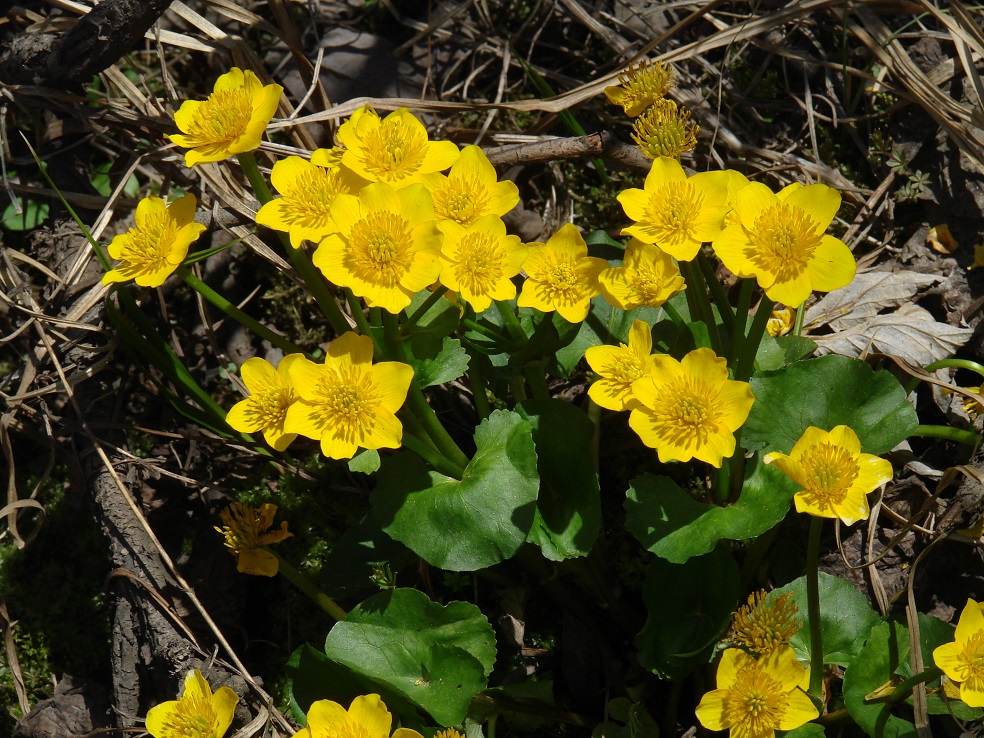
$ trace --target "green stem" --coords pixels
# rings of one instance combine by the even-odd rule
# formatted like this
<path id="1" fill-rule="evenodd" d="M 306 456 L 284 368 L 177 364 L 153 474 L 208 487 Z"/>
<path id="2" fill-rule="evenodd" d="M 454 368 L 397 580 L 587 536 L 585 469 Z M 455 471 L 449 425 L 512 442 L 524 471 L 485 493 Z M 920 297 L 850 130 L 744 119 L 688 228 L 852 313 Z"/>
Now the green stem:
<path id="1" fill-rule="evenodd" d="M 932 666 L 921 672 L 906 679 L 898 685 L 895 688 L 887 700 L 888 705 L 893 705 L 907 698 L 911 693 L 913 688 L 918 684 L 934 680 L 942 675 L 942 670 L 936 666 Z"/>
<path id="2" fill-rule="evenodd" d="M 306 286 L 337 335 L 341 335 L 350 330 L 348 322 L 332 296 L 322 275 L 313 264 L 304 249 L 293 247 L 287 234 L 277 230 L 277 235 Z M 252 152 L 244 152 L 237 155 L 239 163 L 261 206 L 272 200 L 272 194 L 258 167 Z"/>
<path id="3" fill-rule="evenodd" d="M 806 575 L 808 610 L 808 625 L 810 630 L 811 668 L 808 693 L 815 704 L 822 707 L 822 689 L 824 664 L 820 616 L 819 583 L 819 552 L 823 518 L 812 515 L 809 533 L 806 566 Z"/>
<path id="4" fill-rule="evenodd" d="M 805 304 L 807 303 L 803 302 L 797 309 L 792 331 L 792 335 L 799 336 L 801 335 L 806 311 Z"/>
<path id="5" fill-rule="evenodd" d="M 714 302 L 717 306 L 724 325 L 729 330 L 734 330 L 734 322 L 736 315 L 731 306 L 726 293 L 719 281 L 713 267 L 702 252 L 698 252 L 696 260 Z"/>
<path id="6" fill-rule="evenodd" d="M 687 292 L 692 293 L 695 306 L 698 312 L 698 317 L 706 326 L 711 343 L 711 347 L 718 356 L 723 355 L 721 339 L 707 292 L 707 286 L 703 278 L 700 268 L 692 262 L 680 262 L 679 266 L 687 284 Z"/>
<path id="7" fill-rule="evenodd" d="M 735 369 L 734 379 L 740 381 L 748 381 L 754 370 L 754 362 L 758 347 L 764 334 L 775 303 L 766 297 L 762 297 L 751 326 L 741 348 Z"/>
<path id="8" fill-rule="evenodd" d="M 245 313 L 232 303 L 216 292 L 184 267 L 179 267 L 177 273 L 189 286 L 216 307 L 251 331 L 259 337 L 266 340 L 286 353 L 305 353 L 301 349 L 285 338 L 260 323 Z"/>
<path id="9" fill-rule="evenodd" d="M 687 323 L 676 309 L 676 308 L 671 305 L 670 302 L 666 302 L 661 306 L 675 326 L 682 331 L 686 330 Z"/>
<path id="10" fill-rule="evenodd" d="M 343 621 L 347 614 L 336 602 L 322 591 L 310 580 L 288 562 L 275 551 L 267 547 L 262 548 L 269 552 L 277 559 L 280 573 L 312 600 L 331 617 L 337 621 Z"/>
<path id="11" fill-rule="evenodd" d="M 460 323 L 468 330 L 475 332 L 494 340 L 503 343 L 508 343 L 509 339 L 500 332 L 479 323 L 471 319 L 463 318 Z"/>
<path id="12" fill-rule="evenodd" d="M 362 304 L 359 298 L 348 288 L 344 288 L 343 292 L 349 305 L 351 311 L 360 333 L 367 336 L 373 336 L 369 324 L 364 312 Z M 382 348 L 376 344 L 375 349 L 378 351 Z"/>
<path id="13" fill-rule="evenodd" d="M 468 375 L 468 379 L 471 386 L 474 401 L 480 420 L 486 419 L 491 413 L 491 407 L 486 392 L 486 384 L 484 376 L 478 360 L 474 355 L 470 355 L 469 360 Z"/>
<path id="14" fill-rule="evenodd" d="M 424 441 L 405 431 L 402 440 L 402 446 L 408 449 L 418 456 L 435 470 L 447 476 L 460 480 L 464 477 L 464 468 L 447 459 L 444 455 L 434 450 Z"/>
<path id="15" fill-rule="evenodd" d="M 522 346 L 528 341 L 528 339 L 513 309 L 511 304 L 503 301 L 495 301 L 496 307 L 510 336 Z"/>
<path id="16" fill-rule="evenodd" d="M 974 361 L 962 359 L 955 359 L 951 358 L 938 361 L 927 365 L 924 369 L 927 373 L 931 373 L 940 369 L 947 368 L 967 369 L 976 373 L 984 377 L 984 366 Z M 906 391 L 907 395 L 916 389 L 921 379 L 917 377 L 913 377 L 906 387 Z"/>
<path id="17" fill-rule="evenodd" d="M 755 282 L 751 279 L 742 279 L 739 291 L 739 298 L 735 313 L 735 323 L 733 327 L 731 346 L 728 357 L 728 362 L 730 366 L 734 367 L 745 340 L 745 334 Z"/>
<path id="18" fill-rule="evenodd" d="M 593 465 L 596 471 L 599 471 L 600 465 L 601 420 L 602 416 L 602 410 L 600 406 L 588 397 L 587 414 L 594 427 L 590 446 L 591 450 Z"/>
<path id="19" fill-rule="evenodd" d="M 529 361 L 523 368 L 523 371 L 532 395 L 534 399 L 541 400 L 550 400 L 550 395 L 545 375 L 547 360 Z"/>
<path id="20" fill-rule="evenodd" d="M 981 438 L 977 433 L 972 431 L 954 428 L 949 426 L 931 425 L 919 425 L 916 429 L 910 436 L 933 438 L 937 438 L 962 443 L 971 446 L 975 446 L 980 442 Z"/>
<path id="21" fill-rule="evenodd" d="M 411 408 L 436 446 L 447 459 L 463 469 L 468 465 L 469 459 L 460 449 L 439 420 L 416 381 L 416 376 L 408 389 L 408 400 Z M 412 363 L 406 345 L 399 337 L 399 323 L 396 315 L 384 312 L 383 317 L 384 334 L 391 358 L 412 366 Z"/>
<path id="22" fill-rule="evenodd" d="M 445 289 L 442 285 L 431 294 L 424 301 L 404 322 L 400 331 L 401 336 L 407 336 L 424 315 L 440 300 L 444 297 Z"/>

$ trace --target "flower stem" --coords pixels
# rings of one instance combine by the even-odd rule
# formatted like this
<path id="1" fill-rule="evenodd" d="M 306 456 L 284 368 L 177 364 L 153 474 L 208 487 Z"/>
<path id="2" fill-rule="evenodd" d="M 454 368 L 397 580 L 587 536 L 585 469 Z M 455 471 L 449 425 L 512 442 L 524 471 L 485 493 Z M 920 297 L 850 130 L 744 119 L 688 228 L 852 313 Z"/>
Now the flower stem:
<path id="1" fill-rule="evenodd" d="M 733 378 L 738 381 L 748 381 L 754 370 L 754 362 L 758 347 L 764 334 L 775 303 L 764 296 L 760 302 L 751 325 L 740 350 Z"/>
<path id="2" fill-rule="evenodd" d="M 806 303 L 805 302 L 797 308 L 793 327 L 791 334 L 795 336 L 800 336 L 802 332 L 806 309 L 805 307 Z"/>
<path id="3" fill-rule="evenodd" d="M 461 480 L 464 475 L 464 468 L 447 459 L 443 454 L 432 449 L 427 443 L 410 433 L 405 432 L 402 439 L 402 445 L 418 456 L 435 470 L 454 479 Z"/>
<path id="4" fill-rule="evenodd" d="M 984 378 L 984 366 L 976 362 L 970 360 L 950 358 L 934 362 L 926 366 L 924 369 L 927 373 L 931 373 L 940 369 L 947 368 L 966 369 L 979 374 Z M 921 380 L 919 377 L 913 377 L 906 387 L 906 391 L 907 395 L 915 390 Z"/>
<path id="5" fill-rule="evenodd" d="M 528 339 L 513 309 L 511 304 L 503 301 L 495 301 L 496 307 L 510 336 L 522 346 L 526 344 Z"/>
<path id="6" fill-rule="evenodd" d="M 686 331 L 687 323 L 676 309 L 676 308 L 671 305 L 670 302 L 666 302 L 661 306 L 675 326 L 682 331 Z"/>
<path id="7" fill-rule="evenodd" d="M 719 356 L 723 355 L 720 335 L 715 320 L 711 304 L 707 294 L 707 287 L 699 267 L 692 262 L 680 262 L 679 267 L 687 285 L 687 293 L 692 302 L 691 308 L 692 312 L 691 318 L 702 321 L 706 327 L 710 341 L 710 348 Z M 696 316 L 692 313 L 696 309 Z"/>
<path id="8" fill-rule="evenodd" d="M 537 360 L 526 363 L 523 368 L 523 372 L 530 389 L 533 398 L 539 400 L 546 400 L 550 399 L 550 394 L 545 375 L 547 360 Z"/>
<path id="9" fill-rule="evenodd" d="M 486 419 L 491 413 L 491 407 L 486 392 L 486 382 L 478 358 L 469 352 L 468 380 L 471 386 L 474 401 L 480 420 Z"/>
<path id="10" fill-rule="evenodd" d="M 424 300 L 424 301 L 404 322 L 401 327 L 400 336 L 407 336 L 413 328 L 420 320 L 438 301 L 444 297 L 445 292 L 445 288 L 442 285 Z"/>
<path id="11" fill-rule="evenodd" d="M 933 425 L 919 425 L 916 429 L 910 436 L 937 438 L 961 443 L 974 447 L 981 441 L 981 436 L 972 431 L 954 428 L 949 426 Z"/>
<path id="12" fill-rule="evenodd" d="M 176 271 L 186 284 L 219 309 L 261 338 L 266 340 L 287 353 L 305 353 L 301 349 L 285 338 L 260 323 L 242 311 L 238 307 L 216 292 L 186 268 L 182 266 Z"/>
<path id="13" fill-rule="evenodd" d="M 348 322 L 332 296 L 322 275 L 313 264 L 303 248 L 294 248 L 291 244 L 288 235 L 278 230 L 277 234 L 288 255 L 317 304 L 338 336 L 350 330 Z M 244 152 L 237 155 L 238 161 L 261 206 L 272 200 L 272 195 L 257 165 L 252 152 Z"/>
<path id="14" fill-rule="evenodd" d="M 810 651 L 811 669 L 808 693 L 812 700 L 822 708 L 822 699 L 823 669 L 824 663 L 820 616 L 819 585 L 819 552 L 823 518 L 812 515 L 808 541 L 806 567 L 807 600 L 808 606 L 808 624 L 810 631 Z"/>
<path id="15" fill-rule="evenodd" d="M 372 336 L 369 323 L 363 311 L 363 307 L 360 301 L 349 288 L 344 288 L 343 292 L 349 305 L 351 311 L 360 333 L 368 336 Z M 376 346 L 375 348 L 378 350 L 382 347 Z"/>
<path id="16" fill-rule="evenodd" d="M 731 306 L 727 296 L 716 275 L 712 266 L 702 252 L 698 252 L 696 260 L 703 278 L 718 309 L 725 327 L 730 330 L 734 330 L 735 312 Z"/>
<path id="17" fill-rule="evenodd" d="M 739 292 L 739 298 L 735 313 L 735 321 L 732 332 L 731 345 L 728 357 L 730 366 L 734 367 L 745 340 L 745 332 L 748 322 L 748 316 L 751 304 L 751 300 L 755 282 L 750 279 L 742 279 Z"/>
<path id="18" fill-rule="evenodd" d="M 479 323 L 471 319 L 464 318 L 460 322 L 466 329 L 480 334 L 490 339 L 504 343 L 507 343 L 509 339 L 500 332 Z"/>
<path id="19" fill-rule="evenodd" d="M 896 686 L 886 702 L 891 706 L 907 698 L 911 693 L 913 688 L 918 684 L 934 680 L 942 675 L 943 671 L 934 665 L 921 672 L 906 679 Z"/>
<path id="20" fill-rule="evenodd" d="M 344 620 L 347 614 L 333 599 L 329 597 L 305 576 L 282 557 L 275 551 L 267 547 L 262 547 L 277 559 L 280 573 L 312 600 L 331 617 L 337 621 Z"/>

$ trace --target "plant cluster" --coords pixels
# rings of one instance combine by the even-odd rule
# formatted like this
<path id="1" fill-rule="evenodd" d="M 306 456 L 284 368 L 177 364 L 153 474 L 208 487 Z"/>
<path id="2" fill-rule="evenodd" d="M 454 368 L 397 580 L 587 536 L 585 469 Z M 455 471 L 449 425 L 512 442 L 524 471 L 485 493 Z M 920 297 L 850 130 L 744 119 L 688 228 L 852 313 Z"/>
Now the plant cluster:
<path id="1" fill-rule="evenodd" d="M 511 559 L 537 573 L 546 562 L 598 561 L 604 543 L 599 469 L 607 463 L 601 426 L 627 414 L 640 469 L 624 494 L 625 527 L 647 553 L 642 595 L 649 619 L 634 635 L 632 659 L 653 675 L 676 683 L 717 661 L 716 684 L 696 705 L 696 719 L 709 730 L 729 730 L 737 738 L 770 738 L 777 730 L 819 735 L 824 726 L 852 720 L 874 737 L 886 720 L 905 732 L 914 688 L 929 712 L 979 718 L 984 701 L 984 614 L 971 599 L 956 629 L 922 615 L 913 642 L 927 657 L 910 659 L 910 630 L 898 619 L 878 617 L 847 581 L 818 572 L 822 520 L 850 526 L 869 517 L 869 496 L 894 476 L 884 454 L 917 430 L 916 415 L 896 377 L 852 358 L 814 355 L 815 344 L 801 335 L 804 305 L 813 293 L 844 288 L 855 276 L 856 262 L 847 244 L 827 232 L 841 204 L 840 192 L 824 184 L 793 184 L 777 192 L 732 170 L 687 173 L 678 158 L 695 143 L 696 125 L 666 96 L 673 72 L 660 63 L 630 69 L 607 97 L 639 120 L 633 137 L 653 162 L 643 187 L 620 192 L 627 243 L 567 223 L 541 244 L 510 235 L 501 217 L 520 201 L 516 184 L 500 180 L 481 148 L 431 140 L 425 126 L 406 108 L 382 116 L 365 106 L 339 126 L 336 147 L 276 160 L 267 181 L 253 156 L 283 90 L 237 68 L 220 77 L 207 101 L 185 101 L 174 117 L 189 168 L 236 159 L 260 204 L 255 224 L 272 231 L 335 333 L 324 353 L 307 353 L 215 292 L 187 266 L 210 252 L 188 253 L 204 228 L 194 222 L 195 196 L 140 201 L 134 227 L 109 244 L 110 312 L 123 336 L 168 378 L 183 411 L 210 430 L 274 459 L 311 448 L 375 477 L 370 524 L 432 567 L 451 572 L 487 572 Z M 496 660 L 496 639 L 487 613 L 471 602 L 436 603 L 419 590 L 386 585 L 347 612 L 269 547 L 289 536 L 286 522 L 271 530 L 277 508 L 232 505 L 219 528 L 243 573 L 286 576 L 336 621 L 322 648 L 300 647 L 291 659 L 291 704 L 308 735 L 388 737 L 397 714 L 396 738 L 494 735 L 497 718 L 544 707 L 515 688 L 488 685 Z M 247 395 L 227 410 L 202 390 L 144 318 L 126 281 L 153 288 L 173 274 L 282 353 L 278 362 L 250 358 L 239 370 Z M 157 738 L 222 736 L 232 721 L 233 697 L 191 672 L 181 697 L 151 709 L 146 729 Z M 810 519 L 806 574 L 780 590 L 754 592 L 738 613 L 775 527 L 786 517 L 790 502 Z M 469 437 L 449 432 L 423 390 L 465 378 L 478 421 Z M 643 698 L 596 728 L 596 735 L 654 735 Z M 555 395 L 556 380 L 570 378 L 583 357 L 592 372 L 584 410 Z M 560 604 L 583 594 L 571 581 L 550 584 Z M 716 277 L 715 258 L 741 282 L 730 291 Z M 601 595 L 618 628 L 618 592 Z M 613 262 L 597 255 L 600 247 L 623 252 Z M 675 703 L 663 729 L 674 731 Z"/>

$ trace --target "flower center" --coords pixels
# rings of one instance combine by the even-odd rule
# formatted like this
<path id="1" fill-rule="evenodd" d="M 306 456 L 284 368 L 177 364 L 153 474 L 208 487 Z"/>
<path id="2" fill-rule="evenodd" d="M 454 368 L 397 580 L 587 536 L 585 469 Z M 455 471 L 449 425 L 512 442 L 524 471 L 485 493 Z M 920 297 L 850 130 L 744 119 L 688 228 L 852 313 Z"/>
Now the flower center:
<path id="1" fill-rule="evenodd" d="M 350 719 L 347 719 L 342 722 L 326 725 L 322 725 L 322 731 L 316 734 L 321 738 L 370 738 L 368 731 L 363 725 Z"/>
<path id="2" fill-rule="evenodd" d="M 820 245 L 819 223 L 800 207 L 781 202 L 768 209 L 759 216 L 750 232 L 751 252 L 746 255 L 758 268 L 776 275 L 776 282 L 788 282 L 803 272 L 814 253 Z"/>
<path id="3" fill-rule="evenodd" d="M 805 500 L 823 510 L 829 510 L 843 502 L 849 490 L 860 471 L 856 461 L 848 450 L 830 443 L 820 443 L 808 450 L 801 460 L 809 486 L 804 491 Z"/>
<path id="4" fill-rule="evenodd" d="M 214 143 L 232 141 L 244 133 L 250 120 L 252 112 L 251 95 L 243 88 L 214 91 L 199 109 L 198 113 L 190 124 L 190 134 L 207 143 Z"/>
<path id="5" fill-rule="evenodd" d="M 643 375 L 644 366 L 644 362 L 627 348 L 623 346 L 623 351 L 615 360 L 611 366 L 611 371 L 610 380 L 629 387 L 631 383 Z"/>
<path id="6" fill-rule="evenodd" d="M 725 711 L 732 733 L 743 738 L 761 738 L 772 735 L 779 725 L 786 708 L 786 697 L 779 682 L 753 666 L 740 671 L 726 699 Z"/>
<path id="7" fill-rule="evenodd" d="M 438 220 L 445 219 L 453 220 L 464 226 L 470 225 L 485 212 L 490 198 L 488 188 L 473 176 L 459 176 L 451 175 L 444 186 L 434 190 L 434 203 L 435 215 Z"/>
<path id="8" fill-rule="evenodd" d="M 707 443 L 708 438 L 716 432 L 717 426 L 709 389 L 703 381 L 694 377 L 682 377 L 663 385 L 655 410 L 657 416 L 660 435 L 669 443 L 680 446 L 687 446 L 694 442 L 698 448 Z"/>
<path id="9" fill-rule="evenodd" d="M 352 443 L 370 432 L 374 424 L 374 419 L 378 414 L 378 401 L 375 396 L 375 388 L 368 373 L 359 368 L 348 367 L 327 372 L 323 375 L 316 390 L 317 401 L 328 421 L 327 425 L 333 429 L 335 435 Z"/>
<path id="10" fill-rule="evenodd" d="M 661 301 L 666 282 L 662 267 L 646 265 L 636 270 L 631 281 L 631 292 L 634 302 L 644 305 L 652 305 Z"/>
<path id="11" fill-rule="evenodd" d="M 408 222 L 399 215 L 390 211 L 381 210 L 371 212 L 363 219 L 353 226 L 349 239 L 354 259 L 354 271 L 358 277 L 374 284 L 394 288 L 406 274 L 413 262 L 412 231 Z"/>
<path id="12" fill-rule="evenodd" d="M 493 288 L 501 275 L 502 267 L 503 251 L 497 240 L 493 236 L 483 233 L 471 233 L 464 236 L 458 244 L 459 254 L 455 272 L 461 287 L 475 294 L 486 294 Z"/>
<path id="13" fill-rule="evenodd" d="M 960 654 L 960 665 L 962 672 L 962 682 L 967 683 L 968 687 L 978 691 L 984 688 L 984 630 L 979 630 L 966 641 Z"/>
<path id="14" fill-rule="evenodd" d="M 789 642 L 790 638 L 798 632 L 801 626 L 796 617 L 797 607 L 792 601 L 792 594 L 785 594 L 771 597 L 763 591 L 752 593 L 748 599 L 748 603 L 740 608 L 735 614 L 733 640 L 758 655 L 766 654 Z"/>
<path id="15" fill-rule="evenodd" d="M 170 738 L 212 738 L 215 730 L 215 714 L 210 702 L 200 697 L 189 698 L 184 696 L 177 703 L 177 709 L 170 716 L 164 727 L 167 732 L 163 733 Z"/>
<path id="16" fill-rule="evenodd" d="M 704 196 L 687 181 L 668 183 L 652 193 L 649 204 L 646 226 L 655 238 L 657 244 L 675 245 L 689 238 L 701 210 Z"/>
<path id="17" fill-rule="evenodd" d="M 125 260 L 135 266 L 150 269 L 161 269 L 166 266 L 169 253 L 177 232 L 176 221 L 164 211 L 148 216 L 142 227 L 129 230 L 130 239 L 124 255 Z"/>
<path id="18" fill-rule="evenodd" d="M 349 188 L 341 182 L 340 174 L 337 169 L 329 170 L 318 167 L 307 171 L 298 178 L 294 189 L 285 194 L 282 202 L 287 221 L 309 227 L 324 225 L 330 220 L 330 208 L 339 193 L 348 193 Z"/>
<path id="19" fill-rule="evenodd" d="M 378 129 L 370 133 L 364 141 L 365 163 L 367 170 L 383 181 L 399 181 L 414 175 L 422 164 L 426 154 L 426 135 L 397 120 L 382 121 Z"/>
<path id="20" fill-rule="evenodd" d="M 256 393 L 251 394 L 249 398 L 250 402 L 246 406 L 246 412 L 250 422 L 258 425 L 262 428 L 277 427 L 282 429 L 287 410 L 294 399 L 293 389 L 287 385 L 280 387 L 271 387 Z"/>

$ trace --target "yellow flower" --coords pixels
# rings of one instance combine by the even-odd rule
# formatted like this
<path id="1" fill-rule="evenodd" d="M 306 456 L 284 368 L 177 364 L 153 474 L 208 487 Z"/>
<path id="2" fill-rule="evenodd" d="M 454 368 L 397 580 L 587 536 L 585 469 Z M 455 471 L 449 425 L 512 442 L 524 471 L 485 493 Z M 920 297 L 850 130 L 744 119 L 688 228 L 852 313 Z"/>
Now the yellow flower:
<path id="1" fill-rule="evenodd" d="M 441 269 L 440 258 L 442 235 L 435 225 L 431 195 L 423 185 L 413 185 L 397 190 L 385 183 L 374 183 L 363 188 L 358 195 L 339 194 L 331 208 L 331 214 L 338 232 L 326 237 L 314 253 L 313 262 L 332 283 L 351 288 L 356 295 L 364 298 L 370 307 L 381 307 L 395 315 L 410 304 L 413 295 L 438 280 Z"/>
<path id="2" fill-rule="evenodd" d="M 660 462 L 687 461 L 695 458 L 720 468 L 723 459 L 734 455 L 736 443 L 733 433 L 745 422 L 754 400 L 748 383 L 728 379 L 726 360 L 717 356 L 710 349 L 700 348 L 688 353 L 680 362 L 667 355 L 655 355 L 653 371 L 632 383 L 632 392 L 639 404 L 632 409 L 629 424 L 646 445 L 657 450 Z"/>
<path id="3" fill-rule="evenodd" d="M 358 175 L 371 182 L 385 182 L 397 188 L 422 181 L 423 176 L 446 169 L 457 161 L 459 154 L 458 146 L 448 141 L 429 141 L 427 131 L 417 118 L 406 108 L 400 108 L 381 119 L 371 107 L 367 106 L 355 112 L 350 119 L 339 127 L 336 138 L 345 149 L 342 155 L 342 163 Z"/>
<path id="4" fill-rule="evenodd" d="M 610 304 L 623 310 L 630 310 L 640 307 L 659 307 L 686 288 L 685 282 L 671 257 L 653 244 L 646 244 L 633 237 L 626 248 L 622 267 L 606 268 L 599 276 L 599 284 L 602 293 Z"/>
<path id="5" fill-rule="evenodd" d="M 717 675 L 717 689 L 705 694 L 696 710 L 696 716 L 703 726 L 711 730 L 729 730 L 732 738 L 773 738 L 776 730 L 789 731 L 820 716 L 817 709 L 802 689 L 808 680 L 808 671 L 798 662 L 792 649 L 785 647 L 757 660 L 752 656 L 738 649 L 728 649 L 723 652 Z"/>
<path id="6" fill-rule="evenodd" d="M 281 542 L 292 535 L 287 529 L 287 522 L 283 521 L 279 529 L 268 530 L 273 523 L 277 508 L 274 504 L 266 503 L 257 508 L 241 503 L 233 503 L 219 513 L 224 526 L 214 528 L 226 538 L 224 544 L 237 559 L 237 568 L 240 573 L 271 577 L 277 574 L 279 567 L 277 557 L 259 547 Z"/>
<path id="7" fill-rule="evenodd" d="M 787 307 L 776 307 L 772 311 L 767 323 L 766 329 L 771 336 L 776 337 L 784 336 L 790 333 L 794 324 L 796 312 L 794 309 Z"/>
<path id="8" fill-rule="evenodd" d="M 194 195 L 187 194 L 167 206 L 161 198 L 153 196 L 145 198 L 139 202 L 135 214 L 135 227 L 114 237 L 108 248 L 110 257 L 123 261 L 101 278 L 103 284 L 133 280 L 140 286 L 157 287 L 181 264 L 187 255 L 191 243 L 195 241 L 205 229 L 204 225 L 193 222 L 197 202 Z"/>
<path id="9" fill-rule="evenodd" d="M 974 245 L 974 262 L 966 268 L 970 270 L 984 266 L 984 243 Z"/>
<path id="10" fill-rule="evenodd" d="M 927 245 L 931 246 L 936 252 L 946 255 L 953 253 L 958 248 L 959 244 L 953 236 L 948 224 L 944 223 L 939 225 L 931 227 L 928 232 L 925 240 Z"/>
<path id="11" fill-rule="evenodd" d="M 175 124 L 182 133 L 167 135 L 169 140 L 181 147 L 189 149 L 185 155 L 186 166 L 191 167 L 201 163 L 222 161 L 234 155 L 259 148 L 263 134 L 277 108 L 283 89 L 280 85 L 272 84 L 264 86 L 253 72 L 235 67 L 218 78 L 211 95 L 204 101 L 184 101 L 174 116 Z"/>
<path id="12" fill-rule="evenodd" d="M 446 730 L 440 731 L 434 735 L 434 738 L 465 738 L 465 736 L 460 733 L 456 730 L 452 728 L 447 728 Z"/>
<path id="13" fill-rule="evenodd" d="M 447 175 L 436 173 L 424 176 L 424 183 L 432 193 L 437 221 L 452 220 L 464 226 L 470 225 L 486 215 L 503 216 L 519 203 L 519 193 L 516 184 L 507 180 L 499 182 L 494 168 L 481 147 L 472 145 L 462 150 L 460 157 Z"/>
<path id="14" fill-rule="evenodd" d="M 600 407 L 620 411 L 630 409 L 633 397 L 632 390 L 633 382 L 655 368 L 655 357 L 651 356 L 652 346 L 651 327 L 643 321 L 635 320 L 630 328 L 628 345 L 621 343 L 619 347 L 609 346 L 593 346 L 585 350 L 585 358 L 593 371 L 600 375 L 599 379 L 592 383 L 588 391 L 590 398 Z"/>
<path id="15" fill-rule="evenodd" d="M 728 211 L 727 196 L 730 176 L 724 171 L 698 173 L 688 178 L 679 162 L 666 156 L 655 159 L 643 189 L 629 189 L 620 193 L 618 198 L 627 216 L 636 223 L 622 230 L 622 234 L 634 236 L 644 243 L 655 244 L 679 261 L 690 261 L 697 255 L 702 243 L 716 238 L 722 232 L 724 219 Z"/>
<path id="16" fill-rule="evenodd" d="M 392 717 L 378 694 L 371 694 L 355 697 L 348 710 L 338 703 L 328 700 L 320 700 L 313 703 L 308 711 L 306 726 L 295 735 L 299 738 L 390 738 L 390 732 Z M 421 734 L 414 730 L 399 727 L 393 734 L 391 738 L 422 738 Z"/>
<path id="17" fill-rule="evenodd" d="M 661 100 L 673 84 L 674 70 L 662 61 L 651 62 L 644 61 L 620 74 L 618 86 L 607 86 L 604 91 L 609 103 L 620 105 L 628 116 L 633 117 L 638 115 L 651 105 Z"/>
<path id="18" fill-rule="evenodd" d="M 276 369 L 268 362 L 258 357 L 249 358 L 240 368 L 241 377 L 251 395 L 236 404 L 228 411 L 226 421 L 231 428 L 242 433 L 251 433 L 262 431 L 266 442 L 277 451 L 284 451 L 297 436 L 285 433 L 284 424 L 288 407 L 295 401 L 296 397 L 290 382 L 289 367 L 302 354 L 290 354 L 283 358 Z"/>
<path id="19" fill-rule="evenodd" d="M 942 645 L 934 650 L 933 655 L 934 662 L 950 680 L 959 684 L 959 698 L 971 707 L 984 707 L 984 605 L 969 598 L 960 615 L 956 629 L 954 642 Z"/>
<path id="20" fill-rule="evenodd" d="M 336 229 L 330 214 L 330 208 L 338 194 L 356 191 L 361 186 L 361 180 L 342 167 L 324 168 L 297 156 L 289 156 L 274 163 L 271 174 L 271 182 L 281 197 L 273 199 L 262 206 L 256 216 L 256 223 L 278 231 L 289 233 L 291 245 L 298 249 L 305 239 L 317 243 Z"/>
<path id="21" fill-rule="evenodd" d="M 183 692 L 179 700 L 164 702 L 149 709 L 146 719 L 146 731 L 155 738 L 223 738 L 232 721 L 238 697 L 230 687 L 223 686 L 213 695 L 210 686 L 199 670 L 195 669 L 186 674 Z"/>
<path id="22" fill-rule="evenodd" d="M 631 136 L 646 157 L 654 160 L 662 156 L 679 160 L 682 154 L 693 150 L 697 144 L 696 136 L 699 131 L 699 126 L 690 120 L 690 112 L 684 108 L 680 107 L 672 100 L 664 99 L 650 106 L 643 115 L 639 116 L 634 123 Z"/>
<path id="23" fill-rule="evenodd" d="M 349 332 L 335 339 L 329 347 L 324 364 L 315 364 L 303 356 L 290 365 L 290 376 L 299 400 L 288 408 L 285 429 L 320 441 L 322 454 L 334 459 L 351 458 L 359 448 L 373 449 L 401 447 L 403 426 L 394 414 L 404 403 L 414 370 L 408 365 L 397 362 L 372 363 L 373 346 L 371 338 Z"/>
<path id="24" fill-rule="evenodd" d="M 840 192 L 822 184 L 789 186 L 776 195 L 763 183 L 751 183 L 737 192 L 735 211 L 741 223 L 731 223 L 713 242 L 713 248 L 726 267 L 741 278 L 755 277 L 770 299 L 797 309 L 807 299 L 813 290 L 829 291 L 845 286 L 854 278 L 856 262 L 848 247 L 840 239 L 824 234 L 840 206 Z"/>
<path id="25" fill-rule="evenodd" d="M 507 235 L 504 223 L 498 215 L 487 215 L 466 227 L 452 220 L 441 221 L 437 225 L 444 235 L 441 255 L 443 266 L 441 273 L 441 282 L 451 290 L 460 293 L 463 299 L 479 313 L 488 308 L 493 300 L 510 300 L 516 296 L 516 288 L 511 279 L 520 272 L 527 255 L 527 248 L 517 236 Z"/>
<path id="26" fill-rule="evenodd" d="M 587 246 L 577 227 L 572 224 L 566 224 L 544 244 L 532 242 L 524 267 L 527 277 L 517 304 L 521 307 L 531 307 L 544 312 L 555 310 L 565 319 L 572 323 L 583 321 L 588 314 L 591 298 L 599 293 L 598 276 L 608 265 L 605 260 L 587 256 Z"/>
<path id="27" fill-rule="evenodd" d="M 802 624 L 796 617 L 798 609 L 789 592 L 775 597 L 760 589 L 750 595 L 747 602 L 735 614 L 732 641 L 746 650 L 758 656 L 762 656 L 788 644 L 792 636 L 800 630 Z"/>
<path id="28" fill-rule="evenodd" d="M 873 455 L 861 452 L 861 444 L 855 432 L 847 425 L 838 425 L 828 432 L 813 426 L 808 427 L 788 455 L 776 452 L 768 453 L 763 460 L 767 464 L 773 464 L 804 488 L 795 494 L 794 499 L 796 510 L 820 517 L 839 518 L 846 526 L 867 518 L 870 510 L 865 496 L 893 478 L 893 471 L 890 462 Z"/>

